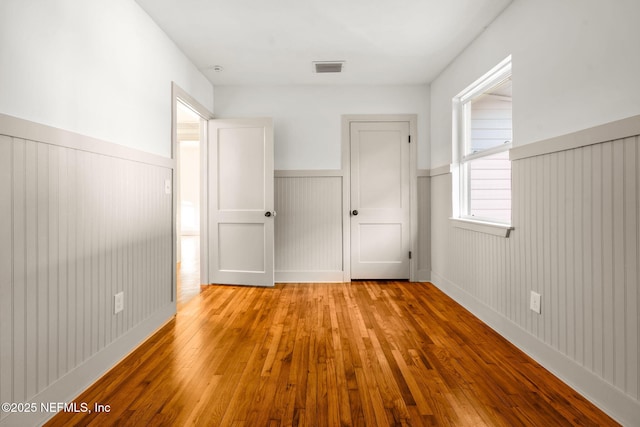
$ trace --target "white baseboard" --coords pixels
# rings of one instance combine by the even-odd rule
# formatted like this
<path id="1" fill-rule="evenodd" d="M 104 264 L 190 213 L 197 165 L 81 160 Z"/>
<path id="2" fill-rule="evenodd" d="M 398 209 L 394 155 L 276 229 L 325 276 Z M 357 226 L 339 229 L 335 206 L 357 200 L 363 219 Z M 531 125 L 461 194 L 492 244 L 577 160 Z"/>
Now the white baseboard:
<path id="1" fill-rule="evenodd" d="M 638 425 L 640 418 L 640 403 L 594 374 L 577 363 L 538 339 L 505 317 L 496 312 L 450 281 L 432 271 L 431 275 L 433 284 L 472 313 L 482 321 L 563 381 L 617 421 L 623 425 L 630 426 Z"/>
<path id="2" fill-rule="evenodd" d="M 170 303 L 114 341 L 103 349 L 62 377 L 33 398 L 29 403 L 36 403 L 38 411 L 31 413 L 12 413 L 0 422 L 0 426 L 21 426 L 40 425 L 53 417 L 56 413 L 40 412 L 41 404 L 56 402 L 70 403 L 85 390 L 116 365 L 171 319 L 176 312 L 175 303 Z M 97 402 L 108 406 L 111 402 Z M 96 402 L 85 402 L 91 405 Z"/>
<path id="3" fill-rule="evenodd" d="M 280 283 L 331 283 L 350 282 L 349 278 L 345 276 L 343 271 L 275 271 L 275 282 Z M 431 278 L 431 272 L 428 270 L 417 270 L 415 282 L 429 282 Z"/>

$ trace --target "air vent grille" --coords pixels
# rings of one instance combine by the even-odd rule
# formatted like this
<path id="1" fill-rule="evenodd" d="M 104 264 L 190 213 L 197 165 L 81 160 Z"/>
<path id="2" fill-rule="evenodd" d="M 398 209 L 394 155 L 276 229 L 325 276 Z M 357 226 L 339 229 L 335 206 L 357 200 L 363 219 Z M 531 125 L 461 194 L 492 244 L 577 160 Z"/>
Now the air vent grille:
<path id="1" fill-rule="evenodd" d="M 342 73 L 344 66 L 344 61 L 318 61 L 313 63 L 315 73 Z"/>

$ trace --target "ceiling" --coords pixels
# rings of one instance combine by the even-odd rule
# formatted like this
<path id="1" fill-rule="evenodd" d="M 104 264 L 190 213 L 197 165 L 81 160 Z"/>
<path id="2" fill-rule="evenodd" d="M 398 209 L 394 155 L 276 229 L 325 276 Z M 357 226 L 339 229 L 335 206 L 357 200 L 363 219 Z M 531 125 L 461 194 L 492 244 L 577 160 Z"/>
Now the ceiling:
<path id="1" fill-rule="evenodd" d="M 510 4 L 512 0 L 179 0 L 135 0 L 140 5 L 214 85 L 357 84 L 422 84 L 431 82 L 442 70 Z M 313 74 L 312 61 L 347 61 L 341 74 Z M 214 71 L 215 66 L 223 66 L 223 71 Z"/>

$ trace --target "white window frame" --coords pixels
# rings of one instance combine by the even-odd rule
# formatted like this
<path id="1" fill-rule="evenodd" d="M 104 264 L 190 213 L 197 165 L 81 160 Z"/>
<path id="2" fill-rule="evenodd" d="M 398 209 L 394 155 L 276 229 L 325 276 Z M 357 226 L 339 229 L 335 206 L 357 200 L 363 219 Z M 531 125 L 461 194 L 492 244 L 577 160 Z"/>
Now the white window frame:
<path id="1" fill-rule="evenodd" d="M 473 153 L 466 153 L 469 143 L 470 115 L 471 101 L 489 89 L 511 77 L 512 73 L 511 57 L 510 55 L 492 69 L 453 98 L 453 157 L 455 162 L 452 166 L 453 210 L 453 216 L 452 221 L 454 226 L 466 229 L 507 237 L 513 229 L 511 222 L 505 223 L 496 220 L 474 217 L 469 214 L 469 178 L 465 172 L 467 164 L 474 160 L 504 152 L 508 152 L 512 147 L 511 143 L 501 145 Z"/>

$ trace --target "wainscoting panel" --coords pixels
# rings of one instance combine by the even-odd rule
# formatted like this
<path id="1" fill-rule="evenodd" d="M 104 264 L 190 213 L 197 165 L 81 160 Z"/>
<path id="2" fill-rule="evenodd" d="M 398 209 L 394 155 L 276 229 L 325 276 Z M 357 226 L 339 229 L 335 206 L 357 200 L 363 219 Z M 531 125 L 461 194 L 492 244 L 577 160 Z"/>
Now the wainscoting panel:
<path id="1" fill-rule="evenodd" d="M 529 347 L 525 351 L 544 358 L 540 361 L 620 421 L 640 420 L 639 386 L 640 271 L 640 137 L 634 136 L 595 144 L 590 140 L 583 146 L 562 151 L 555 151 L 517 159 L 512 164 L 513 194 L 513 231 L 509 239 L 452 227 L 449 220 L 451 209 L 451 174 L 431 177 L 432 194 L 433 281 L 499 330 L 512 331 L 515 338 Z M 529 310 L 529 297 L 532 290 L 542 294 L 541 315 Z"/>
<path id="2" fill-rule="evenodd" d="M 73 143 L 65 144 L 66 133 L 16 119 L 22 127 L 37 130 L 40 140 L 24 139 L 4 127 L 0 128 L 0 273 L 0 402 L 26 402 L 53 393 L 50 397 L 62 402 L 73 397 L 110 366 L 91 365 L 106 348 L 158 313 L 174 306 L 172 299 L 172 196 L 165 193 L 165 180 L 172 181 L 172 167 L 150 155 L 148 161 L 141 161 L 145 156 L 105 155 L 114 144 L 99 142 L 100 152 L 90 150 L 94 142 L 88 138 L 82 149 L 82 136 L 68 134 Z M 124 311 L 114 315 L 114 294 L 124 291 Z M 87 368 L 93 371 L 65 383 L 74 371 Z M 138 344 L 134 340 L 123 347 L 124 354 Z M 22 422 L 24 418 L 16 418 L 7 423 Z M 2 412 L 0 424 L 9 414 Z M 116 350 L 110 357 L 122 357 Z M 112 152 L 122 153 L 122 149 L 115 147 Z"/>
<path id="3" fill-rule="evenodd" d="M 276 281 L 284 282 L 307 281 L 342 281 L 343 275 L 342 188 L 342 176 L 311 176 L 308 171 L 307 176 L 275 176 L 275 208 L 277 212 L 275 226 L 275 269 Z"/>
<path id="4" fill-rule="evenodd" d="M 426 176 L 418 176 L 417 181 L 418 203 L 418 233 L 417 250 L 417 281 L 429 281 L 431 269 L 431 223 L 431 190 L 430 177 Z"/>
<path id="5" fill-rule="evenodd" d="M 640 196 L 638 165 L 640 142 L 638 136 L 514 161 L 514 186 L 523 197 L 515 211 L 516 247 L 512 254 L 519 274 L 512 277 L 513 282 L 526 281 L 520 292 L 525 301 L 530 289 L 542 294 L 542 315 L 531 314 L 525 309 L 512 315 L 512 319 L 525 327 L 539 339 L 615 386 L 637 399 L 640 378 L 638 374 L 638 271 L 640 267 L 638 254 L 640 211 L 637 206 Z"/>

